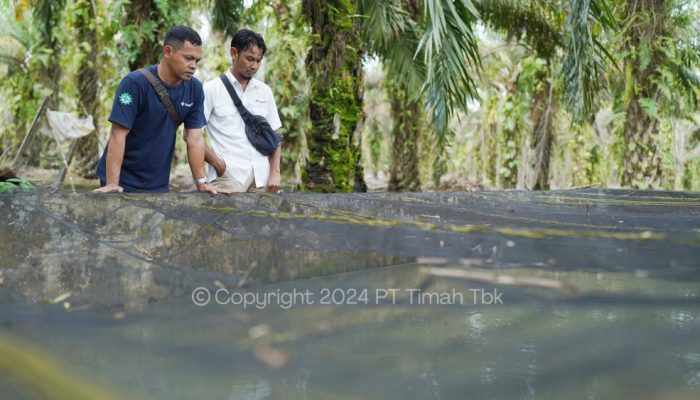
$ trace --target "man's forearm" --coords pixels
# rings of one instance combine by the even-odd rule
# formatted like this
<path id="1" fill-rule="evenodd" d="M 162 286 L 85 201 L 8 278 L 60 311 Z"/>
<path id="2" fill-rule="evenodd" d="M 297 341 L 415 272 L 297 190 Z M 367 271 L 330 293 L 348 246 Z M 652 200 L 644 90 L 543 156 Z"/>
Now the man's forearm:
<path id="1" fill-rule="evenodd" d="M 119 185 L 121 168 L 123 161 L 125 149 L 125 135 L 118 134 L 114 130 L 111 132 L 106 159 L 106 185 Z"/>
<path id="2" fill-rule="evenodd" d="M 281 144 L 280 144 L 272 155 L 268 156 L 270 168 L 270 170 L 276 172 L 280 173 L 281 155 Z"/>
<path id="3" fill-rule="evenodd" d="M 205 175 L 203 171 L 204 167 L 205 151 L 206 146 L 200 130 L 199 131 L 187 133 L 186 140 L 187 146 L 188 162 L 194 179 L 198 179 L 204 177 Z"/>
<path id="4" fill-rule="evenodd" d="M 276 193 L 279 189 L 281 182 L 280 166 L 281 158 L 281 146 L 278 146 L 274 153 L 268 157 L 270 166 L 270 171 L 268 179 L 266 186 L 266 191 L 269 192 Z"/>
<path id="5" fill-rule="evenodd" d="M 205 162 L 211 165 L 216 165 L 214 164 L 218 161 L 218 157 L 216 154 L 209 146 L 205 144 L 204 146 L 205 148 Z"/>

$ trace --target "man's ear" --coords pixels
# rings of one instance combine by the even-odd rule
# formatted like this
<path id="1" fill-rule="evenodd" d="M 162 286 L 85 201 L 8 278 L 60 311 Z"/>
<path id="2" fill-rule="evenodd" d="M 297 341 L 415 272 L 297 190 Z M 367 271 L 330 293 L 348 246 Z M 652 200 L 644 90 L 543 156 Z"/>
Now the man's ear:
<path id="1" fill-rule="evenodd" d="M 230 49 L 230 53 L 232 60 L 235 60 L 238 56 L 238 49 L 234 47 L 231 47 Z"/>
<path id="2" fill-rule="evenodd" d="M 170 45 L 165 45 L 163 48 L 163 54 L 164 58 L 170 58 L 173 52 L 173 47 Z"/>

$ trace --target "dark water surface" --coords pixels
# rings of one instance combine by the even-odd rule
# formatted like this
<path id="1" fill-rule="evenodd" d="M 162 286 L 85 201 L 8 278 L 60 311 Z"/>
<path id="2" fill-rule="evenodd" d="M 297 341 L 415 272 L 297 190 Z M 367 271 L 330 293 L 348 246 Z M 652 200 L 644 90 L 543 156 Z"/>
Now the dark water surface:
<path id="1" fill-rule="evenodd" d="M 183 399 L 558 399 L 585 398 L 692 399 L 700 397 L 700 195 L 693 193 L 583 190 L 579 191 L 323 195 L 295 194 L 218 197 L 196 194 L 141 195 L 45 194 L 0 197 L 0 333 L 21 339 L 28 351 L 36 351 L 72 376 L 124 398 Z M 0 399 L 47 398 L 0 360 Z"/>

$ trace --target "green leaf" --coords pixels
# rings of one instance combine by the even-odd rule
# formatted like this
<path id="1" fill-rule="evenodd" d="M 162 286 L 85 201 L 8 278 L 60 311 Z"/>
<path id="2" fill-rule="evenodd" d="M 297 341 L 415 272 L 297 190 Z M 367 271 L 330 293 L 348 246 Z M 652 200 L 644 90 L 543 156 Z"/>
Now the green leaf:
<path id="1" fill-rule="evenodd" d="M 640 69 L 643 71 L 647 69 L 647 68 L 651 62 L 652 51 L 648 43 L 643 43 L 639 46 L 637 54 L 640 65 Z"/>
<path id="2" fill-rule="evenodd" d="M 21 181 L 19 185 L 21 191 L 29 191 L 33 189 L 33 185 L 30 182 L 26 181 Z"/>
<path id="3" fill-rule="evenodd" d="M 12 194 L 17 193 L 18 189 L 16 185 L 10 182 L 0 182 L 0 193 L 7 193 Z"/>
<path id="4" fill-rule="evenodd" d="M 638 100 L 641 107 L 645 114 L 651 118 L 658 118 L 658 114 L 659 106 L 657 102 L 649 98 L 642 98 Z"/>

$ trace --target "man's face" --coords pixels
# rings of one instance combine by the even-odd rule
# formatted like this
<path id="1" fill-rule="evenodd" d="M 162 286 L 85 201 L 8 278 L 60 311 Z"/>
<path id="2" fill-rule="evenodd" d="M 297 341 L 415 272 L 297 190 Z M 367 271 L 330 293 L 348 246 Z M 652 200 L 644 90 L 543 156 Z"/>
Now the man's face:
<path id="1" fill-rule="evenodd" d="M 235 76 L 240 77 L 246 80 L 250 80 L 257 72 L 261 64 L 263 53 L 261 49 L 257 46 L 253 46 L 240 52 L 233 46 L 230 51 L 233 65 L 233 72 Z"/>
<path id="2" fill-rule="evenodd" d="M 183 46 L 176 49 L 169 45 L 164 48 L 165 59 L 172 73 L 180 80 L 188 80 L 192 78 L 202 57 L 202 46 L 194 46 L 190 41 L 185 41 Z"/>

